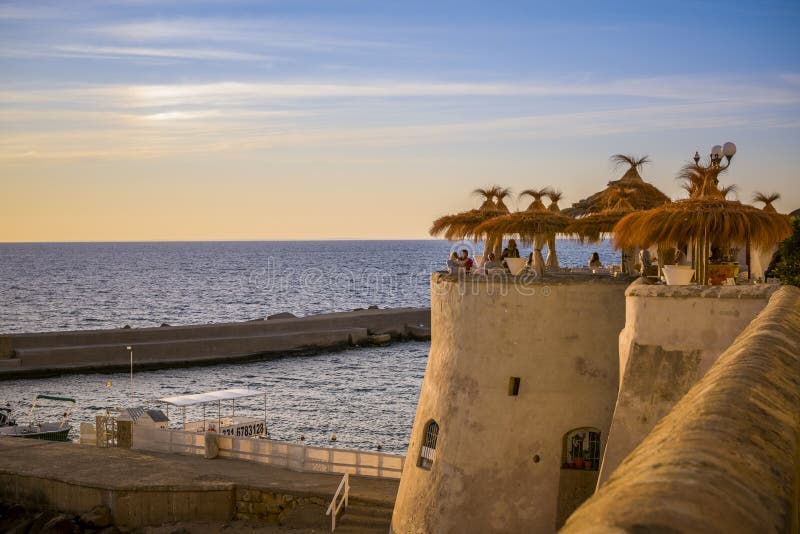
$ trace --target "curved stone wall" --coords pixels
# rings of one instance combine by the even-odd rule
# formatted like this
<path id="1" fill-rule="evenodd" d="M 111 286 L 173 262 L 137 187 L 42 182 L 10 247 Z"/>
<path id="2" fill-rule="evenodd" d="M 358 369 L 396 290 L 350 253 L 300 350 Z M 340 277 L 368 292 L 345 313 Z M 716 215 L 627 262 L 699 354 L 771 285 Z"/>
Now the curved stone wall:
<path id="1" fill-rule="evenodd" d="M 771 297 L 767 306 L 720 357 L 709 371 L 676 405 L 673 409 L 611 475 L 598 492 L 569 518 L 563 533 L 593 532 L 597 533 L 650 532 L 730 534 L 798 532 L 800 521 L 798 510 L 800 499 L 800 289 L 784 286 Z"/>
<path id="2" fill-rule="evenodd" d="M 770 297 L 780 286 L 773 285 L 725 286 L 681 286 L 647 285 L 638 280 L 626 290 L 626 324 L 620 336 L 620 358 L 621 384 L 600 476 L 600 484 L 604 483 L 608 476 L 705 373 L 766 305 Z"/>
<path id="3" fill-rule="evenodd" d="M 557 523 L 560 483 L 577 485 L 561 489 L 561 514 L 564 518 L 586 496 L 581 485 L 593 490 L 597 471 L 571 471 L 562 478 L 562 440 L 567 432 L 584 426 L 601 430 L 601 447 L 608 431 L 618 387 L 618 335 L 624 324 L 624 281 L 597 277 L 554 277 L 532 284 L 511 276 L 493 280 L 437 274 L 432 277 L 432 345 L 391 525 L 395 533 L 554 532 Z M 440 426 L 433 464 L 429 470 L 418 465 L 426 424 L 434 419 Z M 509 395 L 511 377 L 520 378 L 518 395 Z"/>

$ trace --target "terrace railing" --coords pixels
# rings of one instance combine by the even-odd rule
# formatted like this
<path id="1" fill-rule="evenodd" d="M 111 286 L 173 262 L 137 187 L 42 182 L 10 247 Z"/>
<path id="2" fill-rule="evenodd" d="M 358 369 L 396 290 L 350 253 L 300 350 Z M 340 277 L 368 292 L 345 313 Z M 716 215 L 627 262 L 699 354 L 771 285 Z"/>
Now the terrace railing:
<path id="1" fill-rule="evenodd" d="M 219 457 L 236 459 L 266 464 L 297 471 L 309 472 L 334 473 L 396 479 L 400 478 L 405 460 L 405 456 L 387 453 L 310 446 L 269 439 L 239 438 L 218 435 Z M 132 449 L 159 452 L 200 455 L 205 453 L 205 435 L 201 432 L 190 432 L 152 428 L 134 425 Z"/>

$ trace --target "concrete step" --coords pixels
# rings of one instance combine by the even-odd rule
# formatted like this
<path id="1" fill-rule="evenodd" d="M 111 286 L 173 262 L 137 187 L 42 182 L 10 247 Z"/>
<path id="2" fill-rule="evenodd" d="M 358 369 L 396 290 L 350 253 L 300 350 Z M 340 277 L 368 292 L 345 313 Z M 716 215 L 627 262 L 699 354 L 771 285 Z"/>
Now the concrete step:
<path id="1" fill-rule="evenodd" d="M 388 506 L 363 503 L 355 503 L 351 500 L 345 512 L 347 516 L 358 516 L 379 518 L 387 520 L 391 519 L 393 508 Z"/>
<path id="2" fill-rule="evenodd" d="M 349 525 L 339 525 L 337 522 L 337 527 L 334 534 L 388 534 L 390 526 L 389 524 L 380 528 Z"/>
<path id="3" fill-rule="evenodd" d="M 341 532 L 379 532 L 384 533 L 388 532 L 391 522 L 392 510 L 389 506 L 363 503 L 350 503 L 347 508 L 338 520 L 336 532 L 339 532 L 341 526 Z"/>

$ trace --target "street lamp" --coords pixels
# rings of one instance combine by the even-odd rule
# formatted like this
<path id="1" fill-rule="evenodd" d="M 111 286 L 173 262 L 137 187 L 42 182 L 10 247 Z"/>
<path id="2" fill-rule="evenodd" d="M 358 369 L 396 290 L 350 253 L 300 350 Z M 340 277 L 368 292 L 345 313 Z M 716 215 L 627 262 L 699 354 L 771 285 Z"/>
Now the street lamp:
<path id="1" fill-rule="evenodd" d="M 127 346 L 126 348 L 130 353 L 130 402 L 132 408 L 133 406 L 134 383 L 133 380 L 133 350 L 132 346 Z"/>
<path id="2" fill-rule="evenodd" d="M 715 145 L 711 148 L 709 156 L 710 162 L 710 167 L 720 167 L 722 158 L 725 157 L 727 163 L 726 168 L 729 164 L 736 152 L 736 145 L 732 142 L 728 141 L 722 145 Z M 699 165 L 700 159 L 699 151 L 696 151 L 693 159 L 696 165 Z"/>

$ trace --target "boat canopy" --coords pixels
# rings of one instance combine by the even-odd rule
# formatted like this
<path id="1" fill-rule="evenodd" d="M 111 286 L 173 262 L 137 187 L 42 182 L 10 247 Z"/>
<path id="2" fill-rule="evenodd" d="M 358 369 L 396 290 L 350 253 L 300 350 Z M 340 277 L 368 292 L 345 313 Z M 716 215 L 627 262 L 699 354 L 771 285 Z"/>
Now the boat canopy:
<path id="1" fill-rule="evenodd" d="M 232 389 L 222 390 L 203 393 L 160 398 L 158 401 L 175 406 L 184 407 L 198 404 L 255 396 L 264 394 L 263 392 L 241 388 L 236 388 Z"/>
<path id="2" fill-rule="evenodd" d="M 72 398 L 62 397 L 53 396 L 40 394 L 36 396 L 35 400 L 42 399 L 61 401 L 68 402 L 76 403 L 76 400 Z"/>

